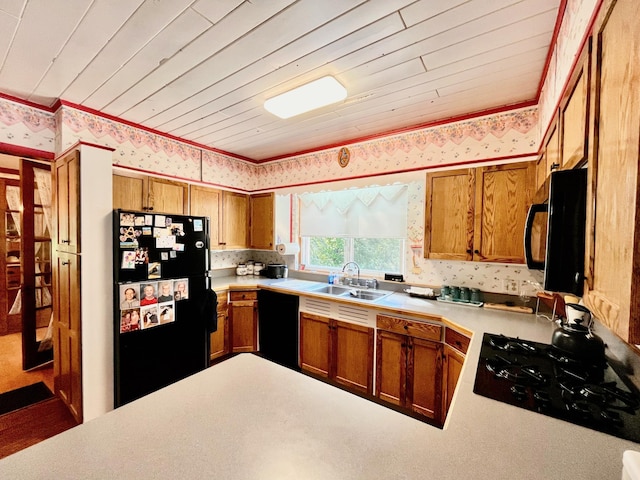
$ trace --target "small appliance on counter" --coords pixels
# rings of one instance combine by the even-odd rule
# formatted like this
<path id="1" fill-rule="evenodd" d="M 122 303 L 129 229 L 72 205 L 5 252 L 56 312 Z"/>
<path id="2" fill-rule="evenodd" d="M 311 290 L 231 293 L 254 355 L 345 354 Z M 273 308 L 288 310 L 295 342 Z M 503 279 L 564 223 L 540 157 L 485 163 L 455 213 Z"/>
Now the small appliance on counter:
<path id="1" fill-rule="evenodd" d="M 576 338 L 580 335 L 586 338 L 587 332 L 582 330 L 566 340 L 564 329 L 561 334 L 554 332 L 551 345 L 495 334 L 485 333 L 483 339 L 473 392 L 480 395 L 635 442 L 640 442 L 640 394 L 631 382 L 627 381 L 624 374 L 619 374 L 607 360 L 600 340 L 585 340 Z M 586 346 L 587 353 L 580 351 Z"/>
<path id="2" fill-rule="evenodd" d="M 272 263 L 265 266 L 265 267 L 262 271 L 265 276 L 272 279 L 287 278 L 288 268 L 285 264 L 274 264 Z"/>

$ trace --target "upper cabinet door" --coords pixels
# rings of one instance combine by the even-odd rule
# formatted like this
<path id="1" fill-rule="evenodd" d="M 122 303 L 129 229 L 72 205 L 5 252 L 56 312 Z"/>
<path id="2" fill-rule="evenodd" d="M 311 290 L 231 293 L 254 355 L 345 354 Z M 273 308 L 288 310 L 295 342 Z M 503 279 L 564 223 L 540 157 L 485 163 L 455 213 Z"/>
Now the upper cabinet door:
<path id="1" fill-rule="evenodd" d="M 275 222 L 274 215 L 274 194 L 271 193 L 252 195 L 250 198 L 250 248 L 274 250 L 274 226 Z"/>
<path id="2" fill-rule="evenodd" d="M 113 209 L 120 209 L 138 211 L 144 210 L 146 206 L 145 191 L 145 177 L 132 177 L 114 174 L 113 177 Z"/>
<path id="3" fill-rule="evenodd" d="M 249 209 L 249 201 L 247 195 L 225 191 L 223 194 L 223 227 L 222 238 L 223 248 L 230 249 L 243 249 L 248 247 Z"/>
<path id="4" fill-rule="evenodd" d="M 569 85 L 568 93 L 562 103 L 560 114 L 562 129 L 561 155 L 563 168 L 573 168 L 581 163 L 586 159 L 588 146 L 588 121 L 590 65 L 591 42 L 587 41 Z"/>
<path id="5" fill-rule="evenodd" d="M 55 215 L 56 227 L 54 231 L 54 244 L 59 252 L 81 253 L 80 238 L 80 156 L 78 151 L 74 151 L 56 161 L 53 172 L 55 185 L 54 194 Z"/>
<path id="6" fill-rule="evenodd" d="M 524 230 L 526 218 L 531 201 L 535 175 L 535 162 L 521 162 L 518 163 L 478 168 L 476 178 L 475 220 L 474 235 L 474 260 L 481 261 L 507 263 L 525 263 L 524 250 Z"/>
<path id="7" fill-rule="evenodd" d="M 188 192 L 189 188 L 188 184 L 160 178 L 148 177 L 148 209 L 154 212 L 172 214 L 188 214 Z"/>
<path id="8" fill-rule="evenodd" d="M 209 217 L 210 233 L 210 248 L 215 249 L 219 248 L 221 241 L 220 230 L 222 202 L 222 191 L 210 188 L 193 185 L 190 188 L 190 197 L 191 215 L 200 216 L 205 216 Z"/>
<path id="9" fill-rule="evenodd" d="M 472 248 L 473 244 L 475 183 L 475 169 L 459 169 L 426 174 L 426 185 L 425 230 L 424 253 L 425 258 L 455 260 L 473 260 Z"/>
<path id="10" fill-rule="evenodd" d="M 594 65 L 592 69 L 593 120 L 590 124 L 589 173 L 590 189 L 587 201 L 587 264 L 585 302 L 599 320 L 623 339 L 631 344 L 640 344 L 640 221 L 640 97 L 637 92 L 640 88 L 640 30 L 636 27 L 640 14 L 640 3 L 636 0 L 619 0 L 615 2 L 605 2 L 594 25 Z"/>

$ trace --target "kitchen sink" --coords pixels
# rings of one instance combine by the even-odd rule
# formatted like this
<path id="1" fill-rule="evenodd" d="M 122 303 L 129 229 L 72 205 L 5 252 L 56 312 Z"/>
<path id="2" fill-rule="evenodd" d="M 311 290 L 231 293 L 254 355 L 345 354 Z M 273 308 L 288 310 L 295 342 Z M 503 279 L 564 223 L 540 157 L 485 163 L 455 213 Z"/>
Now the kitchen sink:
<path id="1" fill-rule="evenodd" d="M 321 285 L 323 286 L 308 289 L 307 291 L 315 293 L 321 293 L 344 298 L 350 298 L 365 301 L 375 301 L 391 294 L 394 292 L 386 291 L 360 289 L 352 287 L 339 286 L 335 285 Z"/>
<path id="2" fill-rule="evenodd" d="M 348 294 L 344 294 L 343 296 L 363 300 L 376 300 L 380 298 L 384 297 L 390 294 L 391 292 L 376 291 L 358 290 L 350 290 Z"/>
<path id="3" fill-rule="evenodd" d="M 316 293 L 324 293 L 332 295 L 343 295 L 347 293 L 352 289 L 347 287 L 343 287 L 334 285 L 323 285 L 322 287 L 310 289 L 309 291 Z"/>

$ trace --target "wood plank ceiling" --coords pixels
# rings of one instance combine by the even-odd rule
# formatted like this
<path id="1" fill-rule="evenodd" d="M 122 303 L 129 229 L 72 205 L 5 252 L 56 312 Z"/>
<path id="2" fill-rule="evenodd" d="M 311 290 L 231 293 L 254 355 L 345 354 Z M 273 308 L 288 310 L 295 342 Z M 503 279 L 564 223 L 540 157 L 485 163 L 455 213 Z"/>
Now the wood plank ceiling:
<path id="1" fill-rule="evenodd" d="M 473 112 L 535 100 L 561 0 L 207 0 L 0 0 L 0 92 L 49 107 L 59 99 L 99 111 L 157 130 L 256 161 L 260 161 Z M 346 101 L 284 121 L 272 115 L 261 106 L 265 99 L 327 74 L 333 75 L 349 90 Z"/>

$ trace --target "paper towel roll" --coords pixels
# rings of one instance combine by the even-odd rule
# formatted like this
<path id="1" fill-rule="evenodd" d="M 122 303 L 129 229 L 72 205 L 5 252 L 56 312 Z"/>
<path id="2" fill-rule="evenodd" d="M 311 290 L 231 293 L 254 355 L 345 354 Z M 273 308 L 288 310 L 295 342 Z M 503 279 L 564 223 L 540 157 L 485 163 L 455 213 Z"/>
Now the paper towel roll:
<path id="1" fill-rule="evenodd" d="M 282 243 L 276 245 L 276 251 L 281 255 L 294 255 L 300 252 L 300 246 L 296 243 Z"/>

